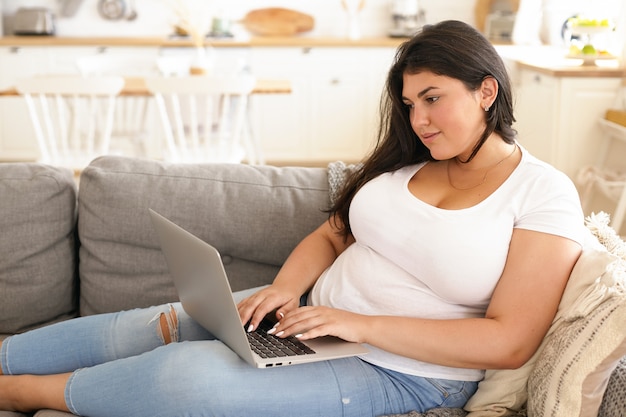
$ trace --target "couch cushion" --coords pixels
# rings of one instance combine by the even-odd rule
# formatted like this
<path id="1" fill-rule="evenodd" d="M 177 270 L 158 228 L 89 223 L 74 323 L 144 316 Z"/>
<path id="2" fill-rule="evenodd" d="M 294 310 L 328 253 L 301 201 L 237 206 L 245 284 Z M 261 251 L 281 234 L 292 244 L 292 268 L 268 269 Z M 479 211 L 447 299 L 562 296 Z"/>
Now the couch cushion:
<path id="1" fill-rule="evenodd" d="M 237 164 L 169 164 L 156 161 L 107 156 L 97 159 L 84 170 L 80 180 L 79 201 L 80 268 L 81 282 L 80 311 L 83 315 L 147 306 L 177 300 L 148 212 L 150 207 L 216 247 L 222 255 L 234 291 L 269 283 L 294 246 L 327 218 L 325 211 L 329 204 L 327 173 L 326 168 L 283 168 Z"/>
<path id="2" fill-rule="evenodd" d="M 604 394 L 599 412 L 597 417 L 623 417 L 626 409 L 626 357 L 623 357 L 618 364 L 618 365 L 611 375 L 606 389 Z"/>
<path id="3" fill-rule="evenodd" d="M 469 411 L 468 417 L 492 417 L 509 415 L 522 408 L 528 398 L 528 379 L 542 351 L 551 340 L 550 335 L 565 323 L 587 316 L 602 303 L 623 291 L 623 263 L 626 258 L 623 241 L 609 225 L 609 217 L 603 213 L 586 217 L 587 235 L 583 251 L 570 276 L 560 303 L 557 314 L 538 350 L 528 362 L 518 369 L 508 370 L 487 370 L 485 377 L 480 383 L 477 391 L 466 404 L 465 409 Z M 596 377 L 605 381 L 609 373 L 617 364 L 614 356 L 596 363 L 597 367 L 593 370 Z M 601 390 L 592 395 L 586 395 L 581 408 L 597 407 L 602 394 Z M 614 346 L 610 353 L 618 355 L 620 350 Z M 581 391 L 572 384 L 574 389 Z"/>
<path id="4" fill-rule="evenodd" d="M 626 352 L 626 297 L 610 297 L 587 315 L 572 322 L 562 323 L 548 339 L 529 378 L 528 385 L 529 398 L 528 403 L 528 413 L 532 416 L 597 416 L 605 390 L 612 372 Z"/>
<path id="5" fill-rule="evenodd" d="M 491 417 L 511 415 L 520 410 L 528 399 L 527 384 L 528 378 L 534 367 L 540 352 L 546 342 L 545 338 L 536 353 L 522 366 L 516 369 L 509 369 L 487 370 L 484 378 L 479 384 L 479 388 L 466 404 L 465 409 L 470 412 L 468 417 Z M 561 323 L 565 313 L 576 309 L 580 306 L 579 302 L 603 273 L 608 266 L 615 261 L 615 256 L 606 251 L 589 232 L 588 241 L 570 276 L 558 309 L 557 315 L 548 331 L 549 336 Z M 595 303 L 599 304 L 601 297 L 595 298 Z"/>
<path id="6" fill-rule="evenodd" d="M 577 307 L 564 312 L 561 321 L 554 332 L 547 338 L 528 381 L 528 415 L 552 415 L 585 416 L 597 415 L 611 374 L 616 368 L 620 360 L 626 353 L 626 254 L 624 243 L 609 225 L 609 217 L 593 214 L 587 218 L 587 226 L 599 240 L 609 251 L 595 253 L 587 256 L 591 261 L 606 265 L 603 274 L 590 285 L 572 305 Z"/>
<path id="7" fill-rule="evenodd" d="M 32 163 L 2 163 L 0 167 L 0 255 L 0 333 L 14 333 L 76 315 L 76 254 L 74 230 L 76 219 L 76 186 L 71 171 Z"/>

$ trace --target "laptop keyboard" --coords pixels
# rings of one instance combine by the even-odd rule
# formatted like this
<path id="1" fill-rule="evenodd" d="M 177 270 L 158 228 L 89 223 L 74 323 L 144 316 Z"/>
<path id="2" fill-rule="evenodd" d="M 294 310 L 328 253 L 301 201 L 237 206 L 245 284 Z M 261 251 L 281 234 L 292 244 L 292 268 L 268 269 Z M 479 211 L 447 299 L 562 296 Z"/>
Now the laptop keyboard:
<path id="1" fill-rule="evenodd" d="M 316 353 L 310 348 L 293 336 L 285 338 L 280 338 L 267 334 L 267 331 L 271 329 L 274 325 L 268 320 L 263 320 L 256 331 L 247 333 L 249 342 L 253 351 L 263 358 L 270 358 L 303 355 Z"/>

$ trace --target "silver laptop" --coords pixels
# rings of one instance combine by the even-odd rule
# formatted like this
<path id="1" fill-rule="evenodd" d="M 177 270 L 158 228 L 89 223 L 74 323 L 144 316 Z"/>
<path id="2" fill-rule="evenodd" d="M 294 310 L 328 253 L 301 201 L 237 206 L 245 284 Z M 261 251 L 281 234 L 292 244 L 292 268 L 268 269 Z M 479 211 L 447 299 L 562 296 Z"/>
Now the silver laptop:
<path id="1" fill-rule="evenodd" d="M 366 354 L 368 350 L 361 344 L 349 342 L 335 337 L 327 336 L 305 341 L 301 341 L 294 337 L 281 339 L 265 333 L 274 323 L 264 323 L 254 332 L 246 332 L 240 318 L 220 255 L 216 249 L 159 214 L 150 209 L 151 218 L 158 235 L 162 249 L 183 308 L 189 315 L 247 362 L 259 368 L 265 368 L 290 365 Z M 286 348 L 282 348 L 280 356 L 276 356 L 271 347 L 264 345 L 277 342 L 290 344 Z M 266 320 L 274 319 L 270 314 Z"/>

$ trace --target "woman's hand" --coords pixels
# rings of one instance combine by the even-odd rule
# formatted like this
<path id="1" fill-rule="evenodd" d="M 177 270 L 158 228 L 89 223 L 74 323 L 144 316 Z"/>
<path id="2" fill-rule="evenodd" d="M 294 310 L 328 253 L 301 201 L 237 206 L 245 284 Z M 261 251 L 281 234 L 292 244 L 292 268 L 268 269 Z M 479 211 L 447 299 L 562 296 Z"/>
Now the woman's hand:
<path id="1" fill-rule="evenodd" d="M 250 322 L 246 331 L 250 332 L 257 328 L 262 319 L 269 313 L 276 309 L 276 318 L 279 320 L 289 312 L 298 308 L 300 300 L 300 294 L 290 292 L 282 288 L 277 283 L 262 289 L 251 296 L 241 301 L 238 305 L 238 311 L 243 324 Z"/>
<path id="2" fill-rule="evenodd" d="M 269 333 L 279 337 L 285 337 L 294 335 L 301 340 L 306 340 L 322 336 L 331 335 L 352 342 L 362 342 L 367 326 L 367 316 L 362 315 L 328 307 L 318 306 L 306 306 L 291 310 L 285 314 Z"/>
<path id="3" fill-rule="evenodd" d="M 263 318 L 269 313 L 276 309 L 276 317 L 279 321 L 290 312 L 298 308 L 301 295 L 305 293 L 312 288 L 315 282 L 320 276 L 344 250 L 354 242 L 354 238 L 350 236 L 345 239 L 337 233 L 336 222 L 326 221 L 319 227 L 300 242 L 286 260 L 271 286 L 265 288 L 240 302 L 238 308 L 241 319 L 244 324 L 249 322 L 248 331 L 256 329 Z"/>

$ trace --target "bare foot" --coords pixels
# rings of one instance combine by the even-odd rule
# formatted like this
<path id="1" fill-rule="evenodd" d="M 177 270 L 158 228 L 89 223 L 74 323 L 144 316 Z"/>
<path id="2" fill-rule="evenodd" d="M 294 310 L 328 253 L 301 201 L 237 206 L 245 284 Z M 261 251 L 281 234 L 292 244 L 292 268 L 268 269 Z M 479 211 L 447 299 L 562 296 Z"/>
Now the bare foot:
<path id="1" fill-rule="evenodd" d="M 0 410 L 9 411 L 30 412 L 41 409 L 47 408 L 62 411 L 69 411 L 65 403 L 64 394 L 65 386 L 69 377 L 72 374 L 64 374 L 44 376 L 22 375 L 13 376 L 11 375 L 0 375 Z"/>
<path id="2" fill-rule="evenodd" d="M 13 377 L 11 376 L 0 375 L 0 410 L 7 411 L 23 411 L 27 412 L 32 410 L 21 410 L 15 400 L 15 395 L 14 384 L 12 384 Z"/>

